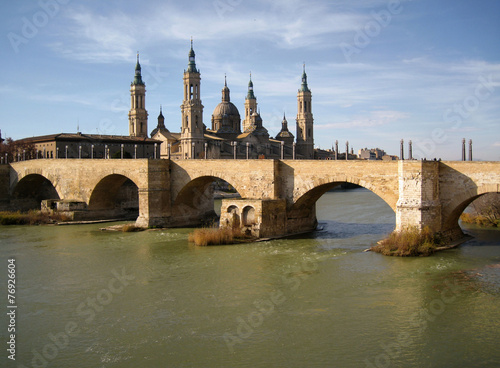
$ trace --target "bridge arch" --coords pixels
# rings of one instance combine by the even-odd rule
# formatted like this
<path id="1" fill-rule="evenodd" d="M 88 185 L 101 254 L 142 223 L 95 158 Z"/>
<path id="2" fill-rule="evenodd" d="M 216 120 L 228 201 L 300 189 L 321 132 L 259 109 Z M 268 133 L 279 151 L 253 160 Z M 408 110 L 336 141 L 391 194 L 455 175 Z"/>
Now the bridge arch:
<path id="1" fill-rule="evenodd" d="M 294 193 L 294 201 L 290 210 L 294 210 L 305 207 L 309 207 L 314 204 L 323 194 L 337 186 L 346 183 L 358 185 L 371 191 L 382 199 L 395 211 L 397 205 L 398 193 L 388 190 L 382 183 L 372 182 L 356 178 L 350 178 L 329 177 L 325 178 L 318 178 L 314 179 L 307 185 L 298 188 Z"/>
<path id="2" fill-rule="evenodd" d="M 355 184 L 371 191 L 380 198 L 395 212 L 397 200 L 397 193 L 387 192 L 371 183 L 363 180 L 352 179 L 334 179 L 318 179 L 313 181 L 306 189 L 301 192 L 296 191 L 297 198 L 290 207 L 287 213 L 287 226 L 289 232 L 295 232 L 315 228 L 317 224 L 316 211 L 316 203 L 325 193 L 339 185 L 346 183 Z"/>
<path id="3" fill-rule="evenodd" d="M 185 223 L 199 223 L 209 221 L 216 218 L 217 214 L 214 210 L 214 196 L 212 184 L 219 179 L 231 185 L 241 196 L 241 194 L 233 184 L 221 177 L 209 175 L 200 176 L 186 183 L 179 191 L 172 202 L 172 212 L 175 219 L 173 222 L 176 226 L 181 226 Z M 237 213 L 238 219 L 241 214 Z"/>
<path id="4" fill-rule="evenodd" d="M 487 193 L 499 193 L 500 184 L 493 184 L 488 185 L 482 185 L 473 189 L 471 188 L 466 191 L 462 191 L 453 197 L 453 200 L 446 206 L 442 209 L 442 227 L 443 231 L 452 230 L 459 227 L 458 222 L 465 209 L 475 200 Z"/>
<path id="5" fill-rule="evenodd" d="M 114 217 L 137 217 L 139 209 L 138 188 L 137 184 L 131 179 L 124 175 L 120 174 L 110 174 L 100 179 L 98 183 L 93 187 L 88 204 L 88 210 L 107 212 L 107 215 Z"/>
<path id="6" fill-rule="evenodd" d="M 60 196 L 52 181 L 43 175 L 38 173 L 32 173 L 22 176 L 20 179 L 15 185 L 12 190 L 12 206 L 16 209 L 23 211 L 34 209 L 40 210 L 41 206 L 41 201 L 45 199 L 60 199 Z"/>

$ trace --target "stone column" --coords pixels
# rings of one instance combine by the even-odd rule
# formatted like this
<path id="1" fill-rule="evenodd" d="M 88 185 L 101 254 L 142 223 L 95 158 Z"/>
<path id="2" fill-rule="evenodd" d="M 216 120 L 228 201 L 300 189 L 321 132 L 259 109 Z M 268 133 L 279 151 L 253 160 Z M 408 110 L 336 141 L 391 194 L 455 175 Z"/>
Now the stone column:
<path id="1" fill-rule="evenodd" d="M 409 140 L 409 155 L 408 159 L 411 160 L 413 160 L 412 151 L 412 140 Z"/>
<path id="2" fill-rule="evenodd" d="M 472 161 L 473 160 L 472 151 L 472 139 L 470 139 L 469 142 L 469 161 Z"/>
<path id="3" fill-rule="evenodd" d="M 464 137 L 462 140 L 462 161 L 466 161 L 466 140 Z"/>
<path id="4" fill-rule="evenodd" d="M 338 140 L 336 140 L 335 143 L 335 160 L 338 160 Z"/>
<path id="5" fill-rule="evenodd" d="M 349 158 L 349 143 L 350 142 L 346 141 L 346 153 L 345 160 L 348 160 Z"/>
<path id="6" fill-rule="evenodd" d="M 400 160 L 404 160 L 404 141 L 405 140 L 401 139 L 400 144 Z"/>

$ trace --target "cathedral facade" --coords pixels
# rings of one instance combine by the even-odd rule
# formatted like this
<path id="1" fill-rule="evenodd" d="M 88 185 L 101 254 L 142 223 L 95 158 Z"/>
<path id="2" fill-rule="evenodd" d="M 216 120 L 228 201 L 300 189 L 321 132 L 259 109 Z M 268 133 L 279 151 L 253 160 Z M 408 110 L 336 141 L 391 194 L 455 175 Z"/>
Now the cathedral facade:
<path id="1" fill-rule="evenodd" d="M 288 123 L 284 115 L 281 130 L 276 137 L 271 137 L 264 126 L 260 113 L 257 108 L 257 99 L 254 93 L 251 77 L 248 86 L 248 91 L 244 104 L 244 117 L 240 116 L 238 109 L 231 101 L 226 79 L 222 91 L 221 101 L 213 111 L 209 128 L 203 122 L 203 106 L 201 98 L 201 77 L 196 65 L 192 41 L 188 57 L 188 66 L 183 75 L 183 101 L 181 105 L 181 132 L 171 132 L 166 128 L 161 106 L 157 125 L 150 135 L 156 141 L 161 141 L 160 152 L 161 159 L 229 159 L 233 158 L 244 159 L 268 158 L 277 159 L 281 158 L 292 159 L 314 159 L 313 119 L 311 102 L 312 96 L 307 83 L 307 76 L 304 67 L 302 81 L 297 97 L 296 139 L 288 129 Z M 147 122 L 148 114 L 145 108 L 145 84 L 142 80 L 140 63 L 138 58 L 133 82 L 131 84 L 131 108 L 129 114 L 129 132 L 130 136 L 147 138 Z"/>

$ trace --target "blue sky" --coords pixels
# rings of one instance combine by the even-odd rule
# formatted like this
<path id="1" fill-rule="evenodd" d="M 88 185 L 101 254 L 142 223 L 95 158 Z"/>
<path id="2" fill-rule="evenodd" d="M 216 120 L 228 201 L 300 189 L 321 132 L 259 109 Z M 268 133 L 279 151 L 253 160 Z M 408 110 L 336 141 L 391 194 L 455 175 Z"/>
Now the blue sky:
<path id="1" fill-rule="evenodd" d="M 128 134 L 129 87 L 133 78 L 136 54 L 139 50 L 146 89 L 146 107 L 149 113 L 149 130 L 154 129 L 161 103 L 168 130 L 180 131 L 180 106 L 182 102 L 182 74 L 186 67 L 190 41 L 193 36 L 197 64 L 202 76 L 201 94 L 204 106 L 204 122 L 209 128 L 212 111 L 220 101 L 225 73 L 233 102 L 242 114 L 250 71 L 264 124 L 273 136 L 279 132 L 284 111 L 291 129 L 295 134 L 296 98 L 304 61 L 313 98 L 316 147 L 330 148 L 336 139 L 343 149 L 346 139 L 354 149 L 378 147 L 398 156 L 400 139 L 413 141 L 414 157 L 460 160 L 462 138 L 473 139 L 475 159 L 500 161 L 500 0 L 438 0 L 343 0 L 333 1 L 278 0 L 150 1 L 42 0 L 2 2 L 0 16 L 3 79 L 0 90 L 2 136 L 17 139 L 29 136 L 80 130 L 85 133 Z"/>

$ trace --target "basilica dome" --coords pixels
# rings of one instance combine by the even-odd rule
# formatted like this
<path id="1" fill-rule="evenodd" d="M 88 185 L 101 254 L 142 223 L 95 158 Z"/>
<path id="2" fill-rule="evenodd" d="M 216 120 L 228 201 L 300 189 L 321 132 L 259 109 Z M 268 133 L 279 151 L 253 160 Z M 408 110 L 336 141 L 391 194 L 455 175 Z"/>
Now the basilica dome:
<path id="1" fill-rule="evenodd" d="M 212 130 L 218 133 L 222 133 L 237 134 L 241 132 L 240 123 L 241 121 L 239 112 L 237 108 L 234 104 L 230 102 L 230 92 L 225 80 L 225 84 L 222 90 L 222 100 L 216 107 L 213 112 L 212 117 Z"/>
<path id="2" fill-rule="evenodd" d="M 223 101 L 217 105 L 213 112 L 213 116 L 222 118 L 224 115 L 231 116 L 236 116 L 240 117 L 239 111 L 238 110 L 236 106 L 232 103 L 228 101 Z"/>

